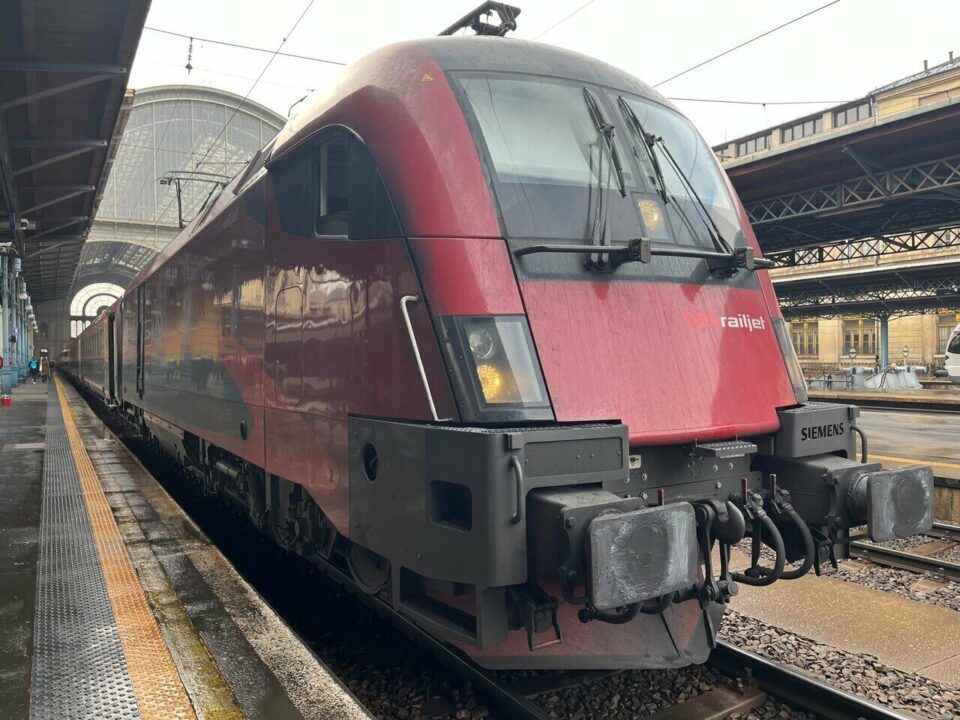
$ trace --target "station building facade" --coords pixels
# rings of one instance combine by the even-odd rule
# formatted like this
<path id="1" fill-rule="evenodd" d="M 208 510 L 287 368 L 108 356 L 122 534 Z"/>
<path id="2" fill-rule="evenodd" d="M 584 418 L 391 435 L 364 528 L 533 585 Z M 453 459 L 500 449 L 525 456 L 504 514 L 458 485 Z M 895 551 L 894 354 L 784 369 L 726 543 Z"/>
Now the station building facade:
<path id="1" fill-rule="evenodd" d="M 857 126 L 868 127 L 900 113 L 921 112 L 926 107 L 960 99 L 960 60 L 951 54 L 947 62 L 934 66 L 925 66 L 923 71 L 878 88 L 862 98 L 714 146 L 714 150 L 724 167 L 753 162 L 777 151 L 818 142 Z M 873 317 L 835 317 L 825 309 L 824 316 L 791 321 L 793 342 L 802 363 L 809 368 L 824 366 L 871 365 L 877 363 L 880 355 L 880 321 Z M 902 363 L 905 351 L 908 364 L 941 365 L 951 332 L 960 322 L 960 313 L 948 309 L 924 314 L 890 316 L 888 324 L 888 354 L 891 362 Z M 894 266 L 905 261 L 902 255 L 893 254 L 870 258 L 846 258 L 841 250 L 833 250 L 834 256 L 814 266 L 773 269 L 771 275 L 775 284 L 780 278 L 889 264 Z M 910 260 L 960 256 L 960 227 L 943 229 L 954 236 L 950 247 L 909 252 Z M 856 359 L 850 360 L 851 348 L 856 351 Z"/>

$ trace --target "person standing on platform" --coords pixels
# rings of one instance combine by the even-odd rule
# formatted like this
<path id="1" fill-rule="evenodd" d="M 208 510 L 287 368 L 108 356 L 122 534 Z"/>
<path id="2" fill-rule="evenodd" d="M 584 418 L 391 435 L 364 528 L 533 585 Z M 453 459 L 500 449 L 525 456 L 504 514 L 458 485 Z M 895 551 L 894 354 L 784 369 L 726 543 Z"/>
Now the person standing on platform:
<path id="1" fill-rule="evenodd" d="M 28 367 L 28 372 L 29 376 L 33 379 L 33 383 L 36 384 L 39 371 L 39 361 L 34 357 L 30 359 Z"/>
<path id="2" fill-rule="evenodd" d="M 39 372 L 41 379 L 42 384 L 47 382 L 50 370 L 49 359 L 45 356 L 41 356 L 39 364 Z"/>

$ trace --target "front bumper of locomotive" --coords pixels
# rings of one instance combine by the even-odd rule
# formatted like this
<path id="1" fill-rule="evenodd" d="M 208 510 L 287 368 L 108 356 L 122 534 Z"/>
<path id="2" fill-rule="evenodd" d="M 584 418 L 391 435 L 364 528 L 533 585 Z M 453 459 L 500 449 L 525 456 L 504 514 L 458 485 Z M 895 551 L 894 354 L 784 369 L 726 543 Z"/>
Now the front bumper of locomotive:
<path id="1" fill-rule="evenodd" d="M 503 643 L 512 631 L 525 630 L 531 652 L 561 642 L 557 604 L 579 608 L 579 621 L 629 622 L 638 613 L 661 613 L 673 603 L 698 602 L 711 636 L 707 608 L 724 602 L 737 592 L 737 583 L 762 584 L 799 575 L 783 569 L 783 562 L 802 561 L 801 574 L 828 558 L 863 524 L 874 541 L 909 536 L 931 528 L 933 481 L 929 467 L 890 469 L 854 460 L 855 407 L 812 404 L 781 412 L 781 430 L 775 435 L 743 441 L 629 450 L 627 427 L 614 423 L 512 429 L 446 427 L 354 417 L 350 421 L 350 539 L 391 563 L 389 597 L 396 608 L 438 635 L 481 650 Z M 741 575 L 729 569 L 725 552 L 718 568 L 711 557 L 716 543 L 728 548 L 748 534 L 774 547 L 783 558 L 776 569 L 755 566 Z"/>

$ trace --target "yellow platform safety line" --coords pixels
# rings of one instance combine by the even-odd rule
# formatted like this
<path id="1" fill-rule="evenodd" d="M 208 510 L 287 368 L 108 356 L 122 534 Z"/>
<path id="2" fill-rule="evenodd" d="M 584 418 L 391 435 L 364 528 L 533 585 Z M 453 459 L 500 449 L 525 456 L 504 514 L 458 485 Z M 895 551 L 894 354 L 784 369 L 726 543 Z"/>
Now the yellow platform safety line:
<path id="1" fill-rule="evenodd" d="M 196 719 L 195 714 L 172 657 L 149 605 L 98 477 L 85 448 L 66 398 L 61 380 L 56 378 L 58 395 L 92 530 L 96 548 L 103 572 L 130 678 L 141 716 L 146 720 L 165 718 Z"/>
<path id="2" fill-rule="evenodd" d="M 920 464 L 958 469 L 960 469 L 960 464 L 954 463 L 935 461 L 931 459 L 916 457 L 893 456 L 871 453 L 870 452 L 869 459 L 875 459 L 914 464 Z"/>

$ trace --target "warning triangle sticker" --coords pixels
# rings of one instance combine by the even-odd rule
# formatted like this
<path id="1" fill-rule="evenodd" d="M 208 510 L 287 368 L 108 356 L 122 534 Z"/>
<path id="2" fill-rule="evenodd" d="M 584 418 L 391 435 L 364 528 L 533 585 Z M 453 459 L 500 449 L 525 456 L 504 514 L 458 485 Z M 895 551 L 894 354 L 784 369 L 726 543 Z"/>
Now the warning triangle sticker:
<path id="1" fill-rule="evenodd" d="M 434 80 L 432 76 L 427 73 L 424 73 L 420 81 L 423 82 L 431 82 Z"/>

